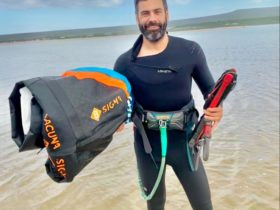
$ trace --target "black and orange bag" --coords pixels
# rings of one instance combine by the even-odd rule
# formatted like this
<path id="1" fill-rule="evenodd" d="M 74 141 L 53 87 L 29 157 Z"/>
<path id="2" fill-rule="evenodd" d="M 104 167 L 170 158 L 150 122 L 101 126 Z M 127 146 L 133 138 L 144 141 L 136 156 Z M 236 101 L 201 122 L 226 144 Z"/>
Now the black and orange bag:
<path id="1" fill-rule="evenodd" d="M 132 110 L 131 88 L 129 83 L 125 77 L 115 71 L 108 69 L 93 67 L 86 67 L 65 72 L 62 76 L 46 77 L 40 77 L 27 80 L 16 83 L 14 88 L 9 98 L 11 119 L 12 133 L 12 138 L 19 148 L 19 152 L 23 151 L 41 148 L 46 148 L 48 153 L 48 158 L 45 164 L 46 170 L 49 176 L 56 182 L 70 182 L 87 164 L 107 147 L 112 140 L 112 136 L 119 126 L 130 118 Z M 22 114 L 21 99 L 20 90 L 24 87 L 28 88 L 32 95 L 31 104 L 31 114 L 29 131 L 25 133 L 23 127 Z"/>

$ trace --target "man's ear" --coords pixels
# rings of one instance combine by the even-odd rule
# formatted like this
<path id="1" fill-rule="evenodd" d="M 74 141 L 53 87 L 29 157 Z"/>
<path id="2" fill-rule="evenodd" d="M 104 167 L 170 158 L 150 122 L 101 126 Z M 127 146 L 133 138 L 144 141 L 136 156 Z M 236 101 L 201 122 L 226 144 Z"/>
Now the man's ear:
<path id="1" fill-rule="evenodd" d="M 135 18 L 137 25 L 139 25 L 139 21 L 138 16 L 139 15 L 135 14 Z"/>

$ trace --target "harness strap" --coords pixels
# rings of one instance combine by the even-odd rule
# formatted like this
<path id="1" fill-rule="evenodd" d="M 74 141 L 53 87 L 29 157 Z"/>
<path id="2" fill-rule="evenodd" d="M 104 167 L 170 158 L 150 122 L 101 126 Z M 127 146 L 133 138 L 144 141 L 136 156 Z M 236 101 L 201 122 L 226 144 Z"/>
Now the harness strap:
<path id="1" fill-rule="evenodd" d="M 140 133 L 143 141 L 144 148 L 146 153 L 150 155 L 157 169 L 158 167 L 152 154 L 152 148 L 149 141 L 143 125 L 141 120 L 139 118 L 135 112 L 132 117 L 132 120 L 135 125 L 137 129 Z"/>

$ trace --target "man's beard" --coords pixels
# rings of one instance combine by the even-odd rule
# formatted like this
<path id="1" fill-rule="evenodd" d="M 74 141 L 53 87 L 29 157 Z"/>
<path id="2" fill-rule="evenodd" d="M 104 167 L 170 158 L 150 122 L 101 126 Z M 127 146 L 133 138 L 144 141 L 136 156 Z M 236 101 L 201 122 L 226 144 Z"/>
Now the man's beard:
<path id="1" fill-rule="evenodd" d="M 147 40 L 152 41 L 150 42 L 155 42 L 161 39 L 165 34 L 166 33 L 167 21 L 163 22 L 165 23 L 157 23 L 149 22 L 148 24 L 144 25 L 139 25 L 139 28 L 141 32 Z M 148 30 L 148 26 L 149 27 L 152 26 L 157 26 L 160 28 L 157 30 Z"/>

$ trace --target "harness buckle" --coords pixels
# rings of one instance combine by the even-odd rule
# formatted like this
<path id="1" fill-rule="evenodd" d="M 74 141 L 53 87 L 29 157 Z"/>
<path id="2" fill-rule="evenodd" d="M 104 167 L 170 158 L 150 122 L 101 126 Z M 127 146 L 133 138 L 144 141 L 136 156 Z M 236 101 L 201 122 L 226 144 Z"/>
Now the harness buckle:
<path id="1" fill-rule="evenodd" d="M 159 126 L 162 128 L 167 128 L 167 121 L 165 120 L 159 120 Z"/>

